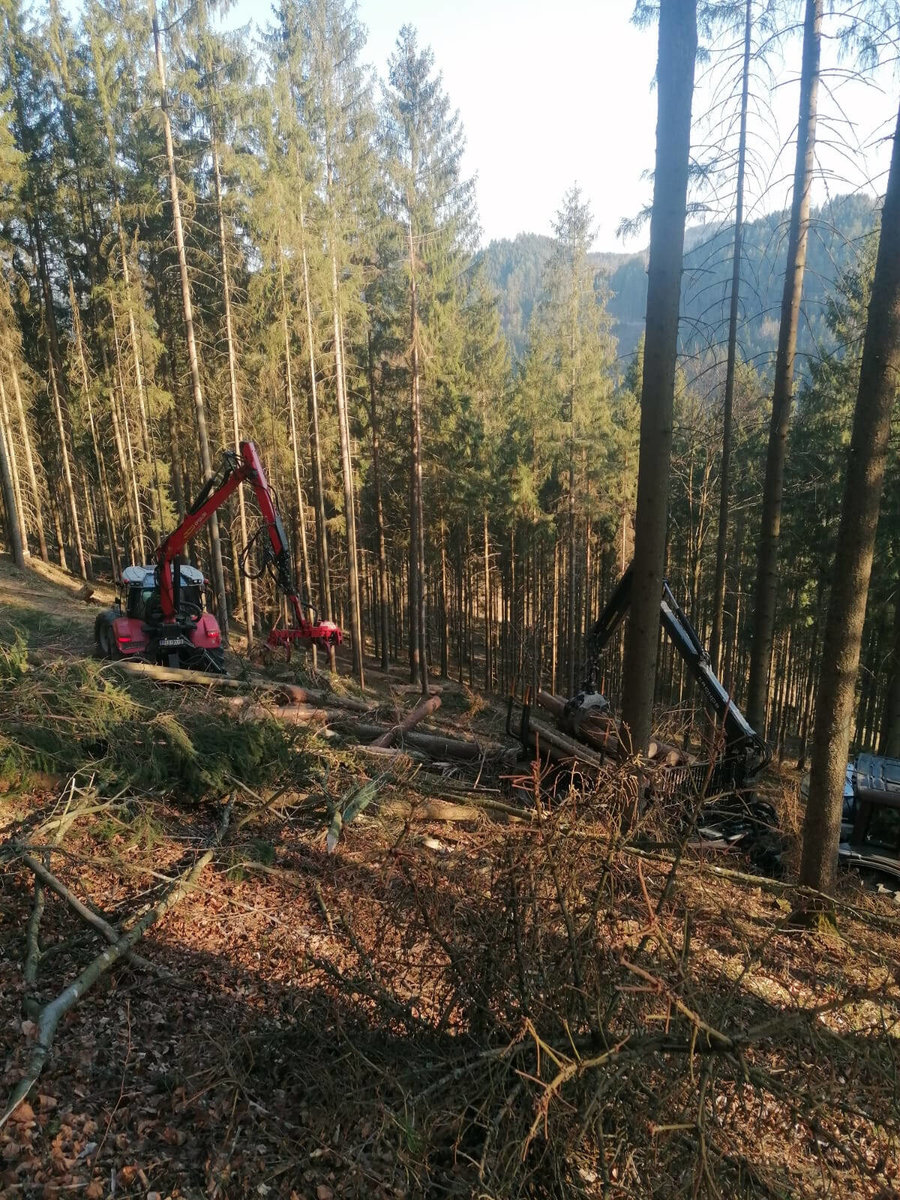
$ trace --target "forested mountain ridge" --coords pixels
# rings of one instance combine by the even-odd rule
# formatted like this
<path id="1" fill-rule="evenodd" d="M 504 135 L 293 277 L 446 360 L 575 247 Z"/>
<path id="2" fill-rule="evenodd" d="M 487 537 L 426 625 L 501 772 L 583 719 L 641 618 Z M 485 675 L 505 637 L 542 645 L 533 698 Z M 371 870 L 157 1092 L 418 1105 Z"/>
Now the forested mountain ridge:
<path id="1" fill-rule="evenodd" d="M 804 319 L 800 332 L 798 351 L 802 363 L 835 345 L 825 323 L 825 304 L 842 273 L 855 264 L 862 239 L 876 227 L 877 206 L 866 194 L 840 195 L 813 211 L 804 297 Z M 740 339 L 742 358 L 764 372 L 770 368 L 778 333 L 777 318 L 785 267 L 787 212 L 776 212 L 746 223 L 744 230 L 742 322 Z M 727 321 L 733 225 L 695 226 L 686 231 L 680 338 L 682 354 L 701 354 L 716 344 Z M 552 237 L 522 233 L 514 239 L 493 240 L 480 254 L 485 273 L 497 293 L 502 325 L 515 360 L 524 352 L 528 324 L 542 287 L 542 271 L 554 245 Z M 631 357 L 644 328 L 647 286 L 647 250 L 631 254 L 595 252 L 588 257 L 596 272 L 596 288 L 605 289 L 620 359 Z"/>

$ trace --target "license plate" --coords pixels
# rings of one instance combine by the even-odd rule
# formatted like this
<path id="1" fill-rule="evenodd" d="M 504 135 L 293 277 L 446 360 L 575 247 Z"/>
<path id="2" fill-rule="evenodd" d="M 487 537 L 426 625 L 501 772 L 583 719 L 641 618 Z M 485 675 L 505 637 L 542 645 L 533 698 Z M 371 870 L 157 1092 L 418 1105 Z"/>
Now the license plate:
<path id="1" fill-rule="evenodd" d="M 184 638 L 161 638 L 157 644 L 162 648 L 176 648 L 186 644 L 187 644 Z"/>

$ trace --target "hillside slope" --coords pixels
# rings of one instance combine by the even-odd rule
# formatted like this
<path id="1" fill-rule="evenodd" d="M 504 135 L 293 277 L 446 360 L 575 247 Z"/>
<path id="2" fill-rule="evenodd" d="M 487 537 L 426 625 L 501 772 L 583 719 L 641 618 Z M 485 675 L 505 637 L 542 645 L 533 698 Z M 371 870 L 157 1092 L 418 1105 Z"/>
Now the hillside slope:
<path id="1" fill-rule="evenodd" d="M 612 770 L 599 789 L 539 803 L 543 783 L 524 774 L 507 799 L 530 800 L 515 818 L 499 810 L 438 822 L 425 801 L 435 788 L 407 755 L 388 759 L 268 718 L 240 718 L 229 698 L 123 678 L 83 654 L 90 613 L 70 579 L 16 572 L 0 561 L 0 1023 L 5 1032 L 0 1113 L 35 1063 L 49 1002 L 167 902 L 136 947 L 138 958 L 107 966 L 60 1024 L 39 1080 L 0 1128 L 0 1190 L 4 1196 L 362 1198 L 562 1196 L 896 1197 L 900 1124 L 896 1104 L 896 1060 L 900 1027 L 900 925 L 895 906 L 847 881 L 840 905 L 840 935 L 800 932 L 789 925 L 794 890 L 786 884 L 631 847 L 613 835 L 624 780 Z M 499 732 L 503 715 L 490 699 L 444 685 L 445 729 Z M 331 854 L 326 834 L 364 788 L 372 803 L 342 829 Z M 396 708 L 402 701 L 396 680 L 382 678 L 366 699 Z M 69 894 L 35 884 L 36 863 Z"/>

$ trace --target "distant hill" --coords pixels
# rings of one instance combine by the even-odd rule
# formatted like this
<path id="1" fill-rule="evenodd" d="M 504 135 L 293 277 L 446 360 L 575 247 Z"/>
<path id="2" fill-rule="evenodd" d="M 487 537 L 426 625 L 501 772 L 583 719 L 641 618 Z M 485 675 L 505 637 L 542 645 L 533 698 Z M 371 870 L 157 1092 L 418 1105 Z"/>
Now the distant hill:
<path id="1" fill-rule="evenodd" d="M 828 339 L 824 321 L 825 302 L 838 275 L 856 260 L 860 240 L 874 228 L 878 211 L 869 197 L 850 195 L 838 197 L 813 213 L 804 290 L 805 319 L 800 329 L 799 355 L 819 355 Z M 770 214 L 745 226 L 740 337 L 743 356 L 765 370 L 775 351 L 786 254 L 787 212 Z M 687 230 L 680 337 L 683 353 L 701 352 L 722 339 L 728 315 L 733 227 L 694 227 Z M 521 357 L 533 309 L 540 297 L 542 272 L 554 244 L 550 237 L 523 233 L 516 238 L 491 242 L 481 254 L 486 272 L 499 297 L 502 325 L 514 358 Z M 634 254 L 598 253 L 590 257 L 597 271 L 596 286 L 606 288 L 621 359 L 631 355 L 643 330 L 647 287 L 647 250 Z"/>

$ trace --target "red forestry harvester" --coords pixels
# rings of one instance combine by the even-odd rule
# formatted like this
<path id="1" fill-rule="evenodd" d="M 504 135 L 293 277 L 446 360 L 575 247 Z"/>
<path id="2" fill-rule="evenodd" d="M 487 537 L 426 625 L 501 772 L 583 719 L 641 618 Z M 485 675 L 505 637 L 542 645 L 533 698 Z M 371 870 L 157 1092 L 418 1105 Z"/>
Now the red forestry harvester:
<path id="1" fill-rule="evenodd" d="M 269 648 L 290 647 L 296 643 L 326 647 L 341 644 L 343 631 L 331 621 L 318 621 L 310 603 L 301 599 L 293 577 L 287 538 L 255 444 L 243 441 L 238 453 L 226 451 L 222 471 L 206 483 L 182 523 L 157 547 L 154 565 L 128 567 L 121 575 L 126 607 L 118 598 L 115 607 L 99 615 L 95 625 L 96 649 L 105 657 L 142 659 L 173 667 L 184 667 L 225 673 L 220 627 L 214 616 L 203 608 L 203 573 L 180 560 L 186 544 L 244 481 L 251 483 L 264 522 L 243 552 L 244 569 L 250 549 L 265 532 L 260 544 L 262 562 L 258 573 L 268 570 L 293 609 L 295 625 L 271 630 L 267 640 Z"/>

